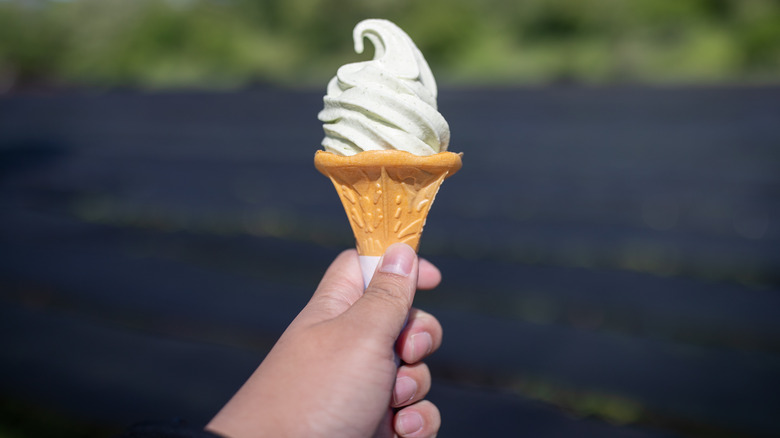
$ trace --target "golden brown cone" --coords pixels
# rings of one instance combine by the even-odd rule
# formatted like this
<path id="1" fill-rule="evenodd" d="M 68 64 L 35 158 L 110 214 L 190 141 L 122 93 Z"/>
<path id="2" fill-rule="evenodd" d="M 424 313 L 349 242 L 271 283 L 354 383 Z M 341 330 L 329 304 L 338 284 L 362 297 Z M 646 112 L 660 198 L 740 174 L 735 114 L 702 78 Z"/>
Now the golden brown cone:
<path id="1" fill-rule="evenodd" d="M 419 156 L 400 150 L 383 150 L 379 151 L 366 151 L 350 156 L 343 156 L 320 150 L 315 155 L 315 167 L 332 181 L 343 204 L 355 236 L 358 253 L 365 256 L 381 256 L 387 247 L 396 242 L 405 242 L 417 250 L 426 217 L 443 180 L 458 171 L 462 167 L 461 154 L 445 152 L 427 156 Z"/>

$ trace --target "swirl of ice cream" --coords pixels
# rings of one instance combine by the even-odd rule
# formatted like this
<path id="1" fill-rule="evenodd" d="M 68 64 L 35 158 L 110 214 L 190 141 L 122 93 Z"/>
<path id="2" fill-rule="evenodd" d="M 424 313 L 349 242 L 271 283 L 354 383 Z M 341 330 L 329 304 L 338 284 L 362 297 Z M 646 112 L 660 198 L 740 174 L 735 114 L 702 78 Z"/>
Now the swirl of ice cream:
<path id="1" fill-rule="evenodd" d="M 347 64 L 339 68 L 335 77 L 329 82 L 324 100 L 324 108 L 318 115 L 326 135 L 321 144 L 325 150 L 342 155 L 353 155 L 366 150 L 399 149 L 418 155 L 430 155 L 446 151 L 450 136 L 449 126 L 437 109 L 437 86 L 428 64 L 410 37 L 394 23 L 379 19 L 370 19 L 359 22 L 353 32 L 356 53 L 363 53 L 363 39 L 367 38 L 375 47 L 373 60 Z"/>

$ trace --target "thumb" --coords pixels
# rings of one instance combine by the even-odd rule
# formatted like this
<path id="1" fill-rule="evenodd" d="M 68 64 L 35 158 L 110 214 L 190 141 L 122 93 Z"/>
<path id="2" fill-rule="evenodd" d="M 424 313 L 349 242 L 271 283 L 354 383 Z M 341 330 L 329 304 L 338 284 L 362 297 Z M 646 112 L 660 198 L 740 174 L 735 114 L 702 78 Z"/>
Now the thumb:
<path id="1" fill-rule="evenodd" d="M 350 317 L 364 322 L 362 326 L 378 335 L 387 335 L 392 343 L 401 331 L 405 323 L 413 301 L 416 289 L 418 276 L 418 259 L 416 253 L 409 245 L 402 243 L 395 243 L 388 248 L 378 264 L 377 270 L 363 295 L 348 311 Z"/>

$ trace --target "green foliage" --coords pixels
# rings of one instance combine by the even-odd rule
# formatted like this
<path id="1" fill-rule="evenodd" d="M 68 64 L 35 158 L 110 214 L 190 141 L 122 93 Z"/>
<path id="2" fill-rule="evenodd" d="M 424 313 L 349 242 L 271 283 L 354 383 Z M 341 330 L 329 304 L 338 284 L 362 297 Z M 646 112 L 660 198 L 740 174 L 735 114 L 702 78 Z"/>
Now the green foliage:
<path id="1" fill-rule="evenodd" d="M 292 86 L 323 85 L 341 64 L 365 58 L 352 52 L 351 29 L 362 18 L 383 17 L 398 23 L 417 42 L 441 82 L 460 84 L 524 84 L 566 80 L 590 83 L 625 82 L 661 83 L 776 82 L 780 75 L 780 3 L 775 0 L 528 0 L 512 2 L 497 0 L 231 0 L 0 0 L 0 88 L 45 82 L 92 86 L 193 87 L 237 87 L 253 82 L 269 82 Z"/>

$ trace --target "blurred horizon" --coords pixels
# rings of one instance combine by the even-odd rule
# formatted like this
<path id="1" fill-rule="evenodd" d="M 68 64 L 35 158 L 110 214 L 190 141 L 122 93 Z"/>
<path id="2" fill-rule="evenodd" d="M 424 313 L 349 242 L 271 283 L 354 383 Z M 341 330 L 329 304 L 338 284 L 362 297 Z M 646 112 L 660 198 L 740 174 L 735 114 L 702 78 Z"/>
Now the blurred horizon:
<path id="1" fill-rule="evenodd" d="M 517 86 L 568 83 L 592 85 L 612 84 L 695 85 L 778 84 L 780 69 L 780 2 L 769 0 L 683 0 L 674 2 L 599 0 L 528 0 L 521 2 L 450 0 L 407 1 L 255 0 L 0 0 L 0 91 L 40 87 L 127 87 L 157 90 L 174 88 L 235 89 L 261 84 L 306 88 L 323 85 L 342 64 L 370 58 L 373 48 L 360 55 L 354 53 L 351 31 L 355 24 L 364 18 L 386 18 L 396 23 L 410 35 L 426 57 L 439 83 L 444 86 Z"/>

